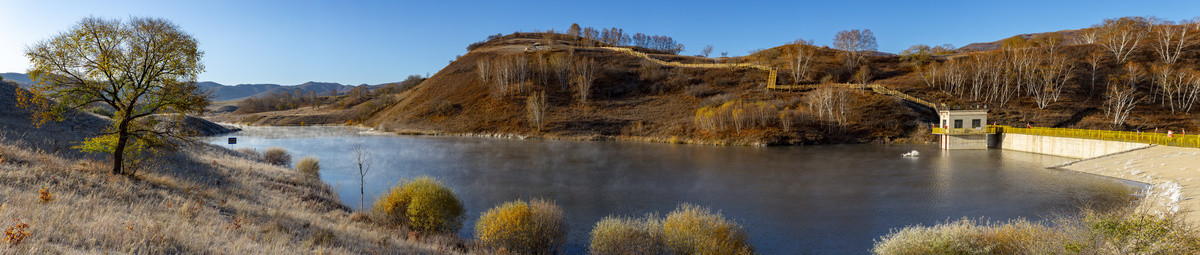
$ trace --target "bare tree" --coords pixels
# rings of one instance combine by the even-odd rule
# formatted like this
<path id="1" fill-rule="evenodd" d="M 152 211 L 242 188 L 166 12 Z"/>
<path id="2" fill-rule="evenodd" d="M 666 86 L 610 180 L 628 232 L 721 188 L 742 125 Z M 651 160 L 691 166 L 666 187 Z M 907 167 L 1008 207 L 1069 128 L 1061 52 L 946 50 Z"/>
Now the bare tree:
<path id="1" fill-rule="evenodd" d="M 1054 32 L 1056 33 L 1045 33 L 1036 35 L 1031 38 L 1030 42 L 1033 46 L 1045 48 L 1051 56 L 1055 53 L 1058 47 L 1062 45 L 1064 40 L 1062 34 Z"/>
<path id="2" fill-rule="evenodd" d="M 869 29 L 844 30 L 836 34 L 833 42 L 833 46 L 838 49 L 842 50 L 847 57 L 846 62 L 847 66 L 855 66 L 860 63 L 866 51 L 873 51 L 877 49 L 878 45 L 875 37 Z"/>
<path id="3" fill-rule="evenodd" d="M 560 90 L 566 90 L 570 83 L 570 77 L 572 73 L 572 64 L 570 54 L 553 54 L 549 57 L 548 64 L 551 70 L 555 75 Z"/>
<path id="4" fill-rule="evenodd" d="M 714 49 L 715 48 L 711 45 L 706 45 L 701 52 L 702 55 L 707 59 Z"/>
<path id="5" fill-rule="evenodd" d="M 1120 63 L 1124 63 L 1130 54 L 1142 46 L 1150 26 L 1148 19 L 1141 17 L 1124 17 L 1115 19 L 1106 19 L 1099 25 L 1097 41 L 1100 45 L 1114 55 L 1114 60 Z"/>
<path id="6" fill-rule="evenodd" d="M 1191 108 L 1196 102 L 1200 88 L 1196 87 L 1198 78 L 1197 73 L 1194 69 L 1186 68 L 1176 68 L 1169 64 L 1162 63 L 1151 66 L 1150 72 L 1153 76 L 1156 87 L 1156 91 L 1161 97 L 1160 101 L 1164 104 L 1168 105 L 1172 112 L 1189 112 Z"/>
<path id="7" fill-rule="evenodd" d="M 373 157 L 371 153 L 364 148 L 362 144 L 358 144 L 353 147 L 352 152 L 358 169 L 358 173 L 360 177 L 360 206 L 359 211 L 364 211 L 365 199 L 365 177 L 370 170 L 373 164 Z"/>
<path id="8" fill-rule="evenodd" d="M 577 60 L 573 65 L 574 77 L 573 84 L 576 89 L 578 98 L 581 105 L 586 105 L 590 95 L 591 88 L 596 77 L 597 69 L 596 62 L 590 58 L 585 57 Z"/>
<path id="9" fill-rule="evenodd" d="M 1098 33 L 1098 26 L 1092 26 L 1094 27 L 1082 29 L 1075 33 L 1075 35 L 1073 38 L 1073 44 L 1092 44 L 1097 43 Z"/>
<path id="10" fill-rule="evenodd" d="M 485 83 L 489 82 L 491 78 L 492 74 L 492 69 L 493 59 L 484 59 L 476 62 L 476 69 L 481 81 Z"/>
<path id="11" fill-rule="evenodd" d="M 810 64 L 814 55 L 814 50 L 812 46 L 812 41 L 807 41 L 802 39 L 798 39 L 786 48 L 788 56 L 787 59 L 789 63 L 788 67 L 791 71 L 794 84 L 795 83 L 800 83 L 803 81 L 809 80 L 809 75 Z"/>
<path id="12" fill-rule="evenodd" d="M 1111 125 L 1118 126 L 1124 123 L 1136 105 L 1142 98 L 1138 93 L 1136 89 L 1136 85 L 1140 80 L 1143 72 L 1140 67 L 1130 64 L 1126 64 L 1125 73 L 1118 76 L 1110 76 L 1105 110 L 1106 116 L 1112 119 Z"/>
<path id="13" fill-rule="evenodd" d="M 586 39 L 587 40 L 587 44 L 590 45 L 595 46 L 597 41 L 599 38 L 600 32 L 594 28 L 590 27 L 589 27 L 582 29 L 582 37 Z"/>
<path id="14" fill-rule="evenodd" d="M 492 85 L 491 95 L 495 98 L 504 98 L 515 91 L 520 92 L 523 84 L 527 82 L 529 73 L 528 59 L 522 55 L 514 55 L 510 56 L 494 58 L 493 73 L 491 77 Z"/>
<path id="15" fill-rule="evenodd" d="M 836 131 L 847 122 L 846 114 L 849 110 L 850 92 L 846 89 L 837 87 L 827 83 L 820 86 L 806 95 L 804 99 L 809 109 L 817 115 L 817 118 L 825 122 L 830 131 Z"/>
<path id="16" fill-rule="evenodd" d="M 1036 84 L 1030 91 L 1033 95 L 1039 109 L 1045 109 L 1050 103 L 1058 101 L 1062 88 L 1071 78 L 1071 73 L 1073 68 L 1065 57 L 1057 56 L 1049 56 L 1047 59 L 1042 61 L 1035 69 L 1033 79 L 1030 84 Z"/>
<path id="17" fill-rule="evenodd" d="M 1091 77 L 1090 81 L 1089 92 L 1089 98 L 1091 98 L 1091 94 L 1095 92 L 1095 82 L 1097 74 L 1098 69 L 1101 65 L 1106 55 L 1099 51 L 1093 51 L 1085 58 L 1085 62 L 1089 65 Z"/>
<path id="18" fill-rule="evenodd" d="M 539 132 L 543 130 L 545 116 L 548 106 L 545 91 L 539 91 L 528 96 L 526 100 L 528 117 L 531 124 Z"/>
<path id="19" fill-rule="evenodd" d="M 1160 21 L 1155 23 L 1151 29 L 1152 48 L 1162 62 L 1171 64 L 1176 63 L 1186 49 L 1196 44 L 1195 35 L 1195 31 L 1192 31 L 1191 25 L 1186 23 L 1178 25 L 1170 21 Z"/>

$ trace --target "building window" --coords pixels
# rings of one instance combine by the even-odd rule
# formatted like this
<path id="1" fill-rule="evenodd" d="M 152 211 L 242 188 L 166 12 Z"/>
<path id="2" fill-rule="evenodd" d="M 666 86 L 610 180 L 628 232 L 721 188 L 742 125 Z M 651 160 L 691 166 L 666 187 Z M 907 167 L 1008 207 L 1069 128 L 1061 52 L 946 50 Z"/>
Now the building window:
<path id="1" fill-rule="evenodd" d="M 954 127 L 952 128 L 963 128 L 963 120 L 959 119 L 955 119 L 957 120 L 954 120 Z"/>
<path id="2" fill-rule="evenodd" d="M 981 120 L 979 119 L 973 119 L 972 122 L 972 128 L 980 128 L 981 126 Z"/>

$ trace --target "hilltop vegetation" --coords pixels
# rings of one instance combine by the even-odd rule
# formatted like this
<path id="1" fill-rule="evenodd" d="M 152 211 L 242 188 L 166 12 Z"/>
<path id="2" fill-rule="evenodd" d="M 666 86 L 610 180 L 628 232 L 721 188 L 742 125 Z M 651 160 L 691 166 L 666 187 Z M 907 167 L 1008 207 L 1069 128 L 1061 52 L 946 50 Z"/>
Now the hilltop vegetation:
<path id="1" fill-rule="evenodd" d="M 356 111 L 354 119 L 323 114 L 345 108 L 328 101 L 309 110 L 292 110 L 254 115 L 221 117 L 228 121 L 263 124 L 331 123 L 360 123 L 385 130 L 419 133 L 517 134 L 575 139 L 615 139 L 726 144 L 799 144 L 929 140 L 927 128 L 936 118 L 931 109 L 867 91 L 826 84 L 880 84 L 929 101 L 953 107 L 988 107 L 994 124 L 1129 130 L 1195 130 L 1200 125 L 1191 114 L 1200 97 L 1200 73 L 1196 73 L 1198 28 L 1195 22 L 1168 22 L 1152 18 L 1128 17 L 1106 20 L 1090 28 L 1016 36 L 993 43 L 955 49 L 952 45 L 928 46 L 918 44 L 898 55 L 875 53 L 875 39 L 870 30 L 846 30 L 835 36 L 834 49 L 801 39 L 782 46 L 757 50 L 741 57 L 709 57 L 711 46 L 695 56 L 678 55 L 683 47 L 668 36 L 630 35 L 618 28 L 598 29 L 574 27 L 561 34 L 553 31 L 490 36 L 486 40 L 469 45 L 469 53 L 458 57 L 446 67 L 410 90 L 364 102 L 375 102 L 369 111 Z M 598 47 L 625 47 L 659 60 L 687 64 L 755 64 L 771 66 L 779 72 L 777 84 L 821 85 L 795 91 L 766 90 L 767 71 L 743 68 L 699 68 L 663 66 L 632 55 Z M 1132 41 L 1112 40 L 1128 33 Z"/>

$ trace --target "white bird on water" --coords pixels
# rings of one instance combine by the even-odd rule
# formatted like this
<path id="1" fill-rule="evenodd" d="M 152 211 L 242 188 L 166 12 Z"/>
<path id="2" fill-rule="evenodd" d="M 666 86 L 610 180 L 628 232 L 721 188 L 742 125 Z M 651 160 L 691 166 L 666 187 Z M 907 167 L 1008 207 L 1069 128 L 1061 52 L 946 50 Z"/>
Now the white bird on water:
<path id="1" fill-rule="evenodd" d="M 919 156 L 919 152 L 917 150 L 913 150 L 913 151 L 906 153 L 902 154 L 903 157 L 910 158 L 914 158 Z"/>

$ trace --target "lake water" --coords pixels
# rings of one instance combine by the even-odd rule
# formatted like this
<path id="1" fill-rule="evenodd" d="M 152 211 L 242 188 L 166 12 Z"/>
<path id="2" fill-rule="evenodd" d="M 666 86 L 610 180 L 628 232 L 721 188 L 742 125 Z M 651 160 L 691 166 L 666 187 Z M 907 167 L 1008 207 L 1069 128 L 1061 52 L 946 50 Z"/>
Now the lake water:
<path id="1" fill-rule="evenodd" d="M 346 205 L 357 209 L 360 183 L 350 150 L 358 144 L 374 153 L 374 166 L 366 178 L 367 203 L 403 178 L 427 175 L 438 178 L 455 191 L 468 211 L 461 236 L 472 237 L 475 221 L 482 212 L 501 203 L 517 199 L 544 198 L 556 201 L 564 210 L 570 227 L 567 254 L 586 254 L 588 234 L 595 222 L 608 215 L 639 216 L 655 212 L 665 214 L 681 203 L 692 203 L 718 210 L 744 227 L 759 254 L 860 254 L 869 252 L 873 242 L 895 228 L 918 224 L 927 225 L 965 217 L 1004 220 L 1021 217 L 1038 220 L 1056 213 L 1073 213 L 1081 202 L 1096 194 L 1097 182 L 1116 182 L 1089 175 L 1042 168 L 1070 159 L 1001 150 L 941 151 L 934 146 L 876 144 L 786 147 L 727 147 L 641 143 L 520 140 L 462 137 L 373 135 L 349 127 L 246 127 L 244 131 L 210 138 L 210 142 L 234 148 L 286 147 L 296 160 L 307 155 L 321 158 L 321 178 L 334 186 Z M 920 158 L 903 158 L 900 154 L 913 150 L 920 151 Z M 236 145 L 225 144 L 228 137 L 238 137 Z"/>

